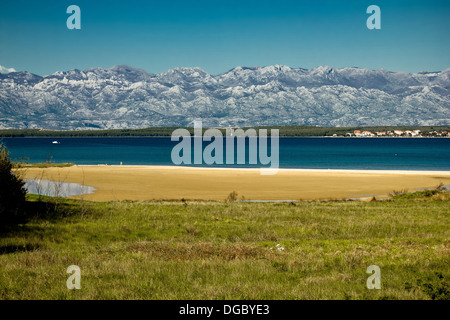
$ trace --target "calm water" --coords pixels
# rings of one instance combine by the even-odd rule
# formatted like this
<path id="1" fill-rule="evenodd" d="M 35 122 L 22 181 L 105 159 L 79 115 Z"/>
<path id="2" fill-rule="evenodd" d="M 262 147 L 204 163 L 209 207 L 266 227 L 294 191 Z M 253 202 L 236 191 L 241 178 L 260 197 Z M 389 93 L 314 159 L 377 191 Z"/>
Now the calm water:
<path id="1" fill-rule="evenodd" d="M 450 138 L 280 138 L 280 152 L 279 159 L 281 168 L 353 169 L 394 170 L 450 170 Z M 57 163 L 71 162 L 77 164 L 101 164 L 118 165 L 121 161 L 125 165 L 172 165 L 171 156 L 172 148 L 179 142 L 172 142 L 169 137 L 136 137 L 130 138 L 123 137 L 119 138 L 0 138 L 10 151 L 12 160 L 28 157 L 32 163 L 51 161 Z M 256 167 L 251 165 L 235 165 L 232 167 Z M 60 144 L 52 144 L 56 139 Z M 203 142 L 204 147 L 210 142 Z"/>
<path id="2" fill-rule="evenodd" d="M 25 179 L 25 188 L 27 191 L 27 193 L 31 193 L 40 195 L 61 197 L 65 197 L 77 195 L 81 195 L 93 193 L 96 189 L 92 187 L 83 185 L 76 183 L 61 182 L 48 180 L 44 179 Z"/>

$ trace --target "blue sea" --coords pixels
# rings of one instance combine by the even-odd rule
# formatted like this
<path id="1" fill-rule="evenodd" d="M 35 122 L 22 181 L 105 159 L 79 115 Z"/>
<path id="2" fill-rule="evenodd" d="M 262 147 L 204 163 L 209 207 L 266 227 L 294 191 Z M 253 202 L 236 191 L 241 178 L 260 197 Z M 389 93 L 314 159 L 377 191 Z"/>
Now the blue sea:
<path id="1" fill-rule="evenodd" d="M 332 169 L 402 170 L 436 170 L 445 171 L 450 170 L 450 138 L 338 138 L 316 137 L 304 137 L 300 138 L 279 138 L 279 168 Z M 13 160 L 28 158 L 30 163 L 44 162 L 63 163 L 68 162 L 83 165 L 93 164 L 124 165 L 173 165 L 171 158 L 172 148 L 179 142 L 171 141 L 170 137 L 96 137 L 94 138 L 0 138 L 0 142 L 6 145 Z M 213 165 L 224 167 L 268 167 L 259 165 L 248 165 L 248 153 L 245 165 Z M 203 142 L 203 148 L 210 143 Z M 270 139 L 268 139 L 269 149 L 270 155 Z M 58 143 L 52 143 L 55 139 Z"/>

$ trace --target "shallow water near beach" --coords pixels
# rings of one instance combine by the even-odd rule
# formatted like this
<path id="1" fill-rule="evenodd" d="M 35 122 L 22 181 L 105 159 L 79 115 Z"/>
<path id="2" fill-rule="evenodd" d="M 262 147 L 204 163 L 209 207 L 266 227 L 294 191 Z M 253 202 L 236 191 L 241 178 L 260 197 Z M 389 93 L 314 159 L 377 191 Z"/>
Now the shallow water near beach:
<path id="1" fill-rule="evenodd" d="M 57 197 L 67 197 L 80 195 L 89 194 L 93 193 L 96 189 L 92 187 L 83 185 L 76 183 L 61 182 L 43 179 L 25 179 L 25 188 L 28 193 L 48 196 Z"/>

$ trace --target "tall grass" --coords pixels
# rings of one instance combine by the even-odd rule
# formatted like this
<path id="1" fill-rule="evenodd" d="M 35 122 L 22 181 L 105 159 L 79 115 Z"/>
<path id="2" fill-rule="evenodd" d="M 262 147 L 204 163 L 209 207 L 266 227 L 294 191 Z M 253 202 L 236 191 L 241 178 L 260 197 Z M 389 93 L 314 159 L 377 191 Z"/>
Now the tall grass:
<path id="1" fill-rule="evenodd" d="M 293 205 L 288 203 L 198 202 L 110 202 L 98 203 L 75 200 L 61 200 L 58 210 L 64 214 L 42 215 L 0 237 L 0 299 L 450 299 L 450 210 L 448 193 L 440 193 L 440 198 L 416 199 L 396 199 L 392 201 L 356 202 L 300 202 Z M 367 267 L 374 264 L 382 269 L 382 290 L 370 290 L 366 288 Z M 73 263 L 81 268 L 81 290 L 68 290 L 66 268 Z M 278 243 L 285 250 L 272 250 Z M 32 196 L 30 205 L 39 205 Z"/>

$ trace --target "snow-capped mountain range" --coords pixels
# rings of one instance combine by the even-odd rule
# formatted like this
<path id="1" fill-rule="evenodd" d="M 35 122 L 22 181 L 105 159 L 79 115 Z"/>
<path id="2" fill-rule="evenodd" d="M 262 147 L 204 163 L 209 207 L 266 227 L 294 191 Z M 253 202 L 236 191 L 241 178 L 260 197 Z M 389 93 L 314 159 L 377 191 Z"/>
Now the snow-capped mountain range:
<path id="1" fill-rule="evenodd" d="M 450 68 L 440 72 L 423 72 L 415 74 L 356 68 L 344 68 L 340 69 L 324 66 L 311 69 L 294 68 L 278 65 L 263 67 L 238 67 L 219 75 L 211 75 L 199 68 L 176 68 L 160 74 L 154 74 L 127 66 L 58 72 L 44 77 L 25 72 L 5 72 L 0 75 L 0 128 L 84 129 L 89 128 L 139 128 L 153 126 L 191 126 L 193 120 L 203 120 L 203 125 L 212 127 L 304 124 L 326 126 L 407 125 L 450 125 Z"/>

